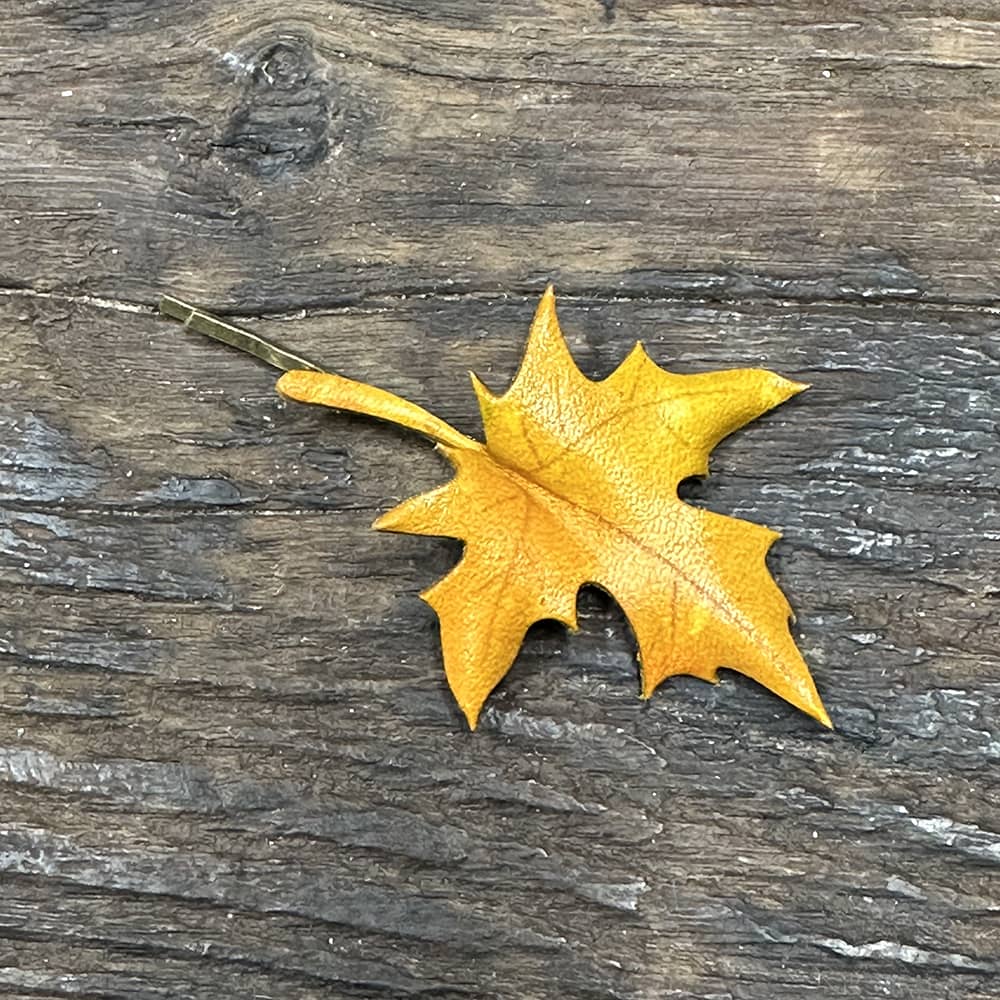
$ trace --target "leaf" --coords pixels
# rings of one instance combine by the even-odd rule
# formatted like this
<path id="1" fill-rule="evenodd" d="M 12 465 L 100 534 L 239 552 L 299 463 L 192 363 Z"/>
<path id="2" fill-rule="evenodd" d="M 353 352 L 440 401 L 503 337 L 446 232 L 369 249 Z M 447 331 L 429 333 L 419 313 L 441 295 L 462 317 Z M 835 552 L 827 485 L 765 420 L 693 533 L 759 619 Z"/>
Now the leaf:
<path id="1" fill-rule="evenodd" d="M 421 595 L 438 613 L 447 680 L 472 729 L 490 692 L 510 669 L 529 626 L 540 619 L 556 619 L 575 631 L 577 592 L 584 583 L 598 585 L 618 600 L 637 638 L 644 698 L 669 676 L 687 673 L 714 682 L 720 666 L 746 674 L 829 727 L 830 721 L 789 631 L 790 607 L 767 570 L 764 556 L 779 535 L 764 527 L 687 505 L 678 498 L 677 486 L 686 477 L 707 475 L 709 452 L 723 437 L 807 387 L 766 371 L 748 368 L 693 375 L 674 375 L 657 366 L 638 343 L 618 369 L 601 382 L 591 381 L 576 367 L 560 330 L 551 286 L 538 307 L 521 366 L 508 392 L 497 398 L 472 375 L 486 433 L 486 445 L 467 437 L 423 409 L 388 392 L 330 374 L 295 370 L 280 378 L 277 389 L 288 398 L 381 417 L 430 436 L 458 471 L 449 483 L 401 504 L 375 521 L 376 529 L 456 538 L 466 543 L 462 559 L 450 573 Z"/>

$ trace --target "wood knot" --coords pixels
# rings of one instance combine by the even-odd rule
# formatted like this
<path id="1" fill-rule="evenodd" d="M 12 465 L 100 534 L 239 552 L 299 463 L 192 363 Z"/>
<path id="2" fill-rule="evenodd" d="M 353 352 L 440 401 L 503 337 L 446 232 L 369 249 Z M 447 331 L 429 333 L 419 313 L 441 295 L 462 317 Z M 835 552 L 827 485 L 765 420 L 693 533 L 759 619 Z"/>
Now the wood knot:
<path id="1" fill-rule="evenodd" d="M 248 61 L 230 53 L 226 62 L 238 70 L 244 82 L 243 92 L 217 145 L 231 159 L 260 177 L 274 178 L 287 173 L 308 171 L 327 158 L 331 143 L 331 123 L 341 118 L 336 85 L 331 82 L 308 43 L 302 40 L 283 40 L 267 45 Z"/>

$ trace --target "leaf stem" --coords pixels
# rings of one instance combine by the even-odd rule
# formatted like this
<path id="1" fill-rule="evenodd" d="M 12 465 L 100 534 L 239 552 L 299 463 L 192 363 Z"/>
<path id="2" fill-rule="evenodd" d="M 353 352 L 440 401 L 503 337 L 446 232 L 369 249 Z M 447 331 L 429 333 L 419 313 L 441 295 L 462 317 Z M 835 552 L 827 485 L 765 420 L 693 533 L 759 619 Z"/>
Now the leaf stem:
<path id="1" fill-rule="evenodd" d="M 462 434 L 445 421 L 416 404 L 389 391 L 331 373 L 317 373 L 305 371 L 292 371 L 282 376 L 277 383 L 277 391 L 287 398 L 307 403 L 322 405 L 378 418 L 420 433 L 449 448 L 478 449 L 483 446 Z"/>
<path id="2" fill-rule="evenodd" d="M 185 328 L 206 335 L 250 354 L 286 372 L 279 380 L 277 388 L 282 395 L 301 402 L 314 403 L 375 417 L 421 433 L 440 444 L 455 448 L 481 448 L 480 444 L 459 432 L 449 424 L 418 405 L 388 391 L 331 373 L 261 337 L 228 323 L 220 318 L 172 296 L 163 295 L 158 303 L 161 313 L 182 322 Z"/>

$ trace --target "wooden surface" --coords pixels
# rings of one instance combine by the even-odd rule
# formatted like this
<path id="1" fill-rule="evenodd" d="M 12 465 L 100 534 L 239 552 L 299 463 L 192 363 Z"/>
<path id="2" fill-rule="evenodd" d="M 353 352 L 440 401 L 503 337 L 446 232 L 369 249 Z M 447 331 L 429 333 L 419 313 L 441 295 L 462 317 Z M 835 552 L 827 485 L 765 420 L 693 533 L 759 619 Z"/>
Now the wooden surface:
<path id="1" fill-rule="evenodd" d="M 996 301 L 1000 228 L 1000 11 L 990 2 L 765 2 L 380 0 L 286 4 L 120 0 L 6 0 L 0 37 L 0 895 L 0 994 L 19 997 L 240 998 L 621 998 L 625 1000 L 984 1000 L 1000 996 L 1000 347 Z M 434 618 L 416 595 L 456 560 L 455 542 L 370 533 L 376 512 L 449 474 L 425 443 L 387 426 L 280 403 L 270 370 L 156 318 L 152 304 L 167 289 L 228 314 L 341 372 L 405 394 L 471 433 L 479 429 L 467 369 L 500 389 L 512 375 L 538 293 L 555 280 L 565 329 L 585 372 L 608 373 L 637 338 L 676 371 L 762 364 L 815 387 L 724 444 L 690 500 L 782 529 L 771 567 L 799 615 L 796 633 L 838 730 L 831 734 L 730 671 L 718 687 L 682 678 L 639 701 L 632 641 L 619 610 L 599 593 L 581 594 L 581 634 L 539 625 L 471 735 L 443 683 Z"/>

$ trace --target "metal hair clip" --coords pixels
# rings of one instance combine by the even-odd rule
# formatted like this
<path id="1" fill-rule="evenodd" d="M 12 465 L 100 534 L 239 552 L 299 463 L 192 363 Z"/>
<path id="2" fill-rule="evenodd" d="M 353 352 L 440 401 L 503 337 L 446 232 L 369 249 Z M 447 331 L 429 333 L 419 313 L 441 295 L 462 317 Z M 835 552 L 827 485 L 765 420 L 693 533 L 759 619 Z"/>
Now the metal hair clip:
<path id="1" fill-rule="evenodd" d="M 180 321 L 186 328 L 205 335 L 248 353 L 282 370 L 299 370 L 324 371 L 319 366 L 288 351 L 254 334 L 244 330 L 172 296 L 164 295 L 159 302 L 160 312 L 164 315 Z"/>

